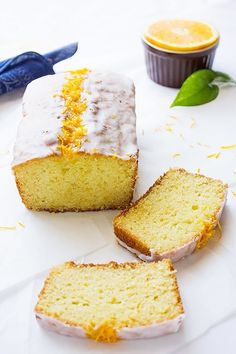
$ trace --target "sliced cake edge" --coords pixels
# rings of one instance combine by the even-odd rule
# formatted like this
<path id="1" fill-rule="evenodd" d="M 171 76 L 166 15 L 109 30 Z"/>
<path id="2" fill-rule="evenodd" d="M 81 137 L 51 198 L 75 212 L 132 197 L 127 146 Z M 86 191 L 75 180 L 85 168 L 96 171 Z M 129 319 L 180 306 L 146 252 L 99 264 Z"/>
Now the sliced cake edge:
<path id="1" fill-rule="evenodd" d="M 221 206 L 216 214 L 214 218 L 215 219 L 211 226 L 211 228 L 206 230 L 201 235 L 197 235 L 190 241 L 182 246 L 178 247 L 166 252 L 162 253 L 155 249 L 151 249 L 146 246 L 141 240 L 137 238 L 135 234 L 131 233 L 130 231 L 123 228 L 119 225 L 119 219 L 123 217 L 130 209 L 137 206 L 141 200 L 143 200 L 156 186 L 161 184 L 161 182 L 168 172 L 174 170 L 178 170 L 184 173 L 189 173 L 185 169 L 181 168 L 172 168 L 158 178 L 150 188 L 137 200 L 115 217 L 113 221 L 113 227 L 117 242 L 122 246 L 142 260 L 148 262 L 153 262 L 168 258 L 175 262 L 193 253 L 200 245 L 199 240 L 206 238 L 207 239 L 211 237 L 214 233 L 215 229 L 219 223 L 220 218 L 222 214 L 227 198 L 227 191 L 228 185 L 223 183 L 221 180 L 214 179 L 223 184 L 225 188 L 224 198 Z M 213 178 L 200 174 L 196 173 L 194 175 L 203 177 L 213 181 Z M 209 236 L 206 235 L 207 232 Z"/>
<path id="2" fill-rule="evenodd" d="M 185 313 L 180 295 L 176 276 L 176 272 L 170 259 L 165 259 L 160 261 L 166 263 L 172 272 L 171 277 L 174 277 L 175 290 L 174 288 L 180 310 L 180 314 L 173 318 L 143 326 L 125 327 L 115 330 L 115 333 L 111 332 L 111 338 L 104 337 L 99 332 L 96 341 L 113 342 L 122 339 L 126 340 L 139 339 L 145 339 L 157 337 L 177 332 L 179 329 L 185 317 Z M 40 310 L 38 305 L 47 285 L 47 282 L 50 282 L 51 272 L 50 272 L 38 297 L 38 301 L 34 310 L 36 319 L 40 326 L 45 329 L 63 335 L 81 338 L 87 338 L 89 337 L 85 330 L 80 326 L 73 323 L 65 323 L 58 319 L 43 313 Z M 115 267 L 130 265 L 137 265 L 141 263 L 131 263 L 133 262 L 118 263 L 113 261 L 106 264 L 80 264 L 80 266 L 90 267 L 91 266 L 105 266 L 110 265 Z M 76 267 L 79 265 L 72 261 L 64 263 L 71 267 Z"/>

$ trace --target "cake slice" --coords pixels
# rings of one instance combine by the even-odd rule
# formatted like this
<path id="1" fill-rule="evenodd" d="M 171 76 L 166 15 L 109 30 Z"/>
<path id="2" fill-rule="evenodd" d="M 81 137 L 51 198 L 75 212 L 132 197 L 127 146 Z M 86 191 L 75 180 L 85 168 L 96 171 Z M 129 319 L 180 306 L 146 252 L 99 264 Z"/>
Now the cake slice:
<path id="1" fill-rule="evenodd" d="M 209 178 L 199 174 L 193 174 L 188 172 L 183 169 L 170 169 L 167 173 L 160 177 L 146 193 L 128 209 L 124 211 L 114 219 L 114 231 L 117 237 L 117 241 L 123 246 L 143 260 L 148 261 L 154 261 L 169 257 L 173 261 L 177 261 L 183 257 L 192 253 L 196 247 L 201 248 L 212 235 L 220 217 L 225 203 L 227 186 L 219 180 Z"/>
<path id="2" fill-rule="evenodd" d="M 64 211 L 115 209 L 122 209 L 129 205 L 132 198 L 137 172 L 138 156 L 136 138 L 135 93 L 133 82 L 129 78 L 115 73 L 91 71 L 87 69 L 81 69 L 75 71 L 42 77 L 29 84 L 23 97 L 23 116 L 19 126 L 14 151 L 13 170 L 20 195 L 26 207 L 33 210 Z"/>
<path id="3" fill-rule="evenodd" d="M 170 260 L 166 259 L 156 263 L 119 263 L 112 262 L 105 264 L 85 264 L 77 265 L 71 261 L 52 269 L 39 296 L 35 311 L 38 322 L 45 328 L 61 334 L 79 337 L 89 337 L 98 341 L 112 342 L 122 339 L 149 338 L 166 334 L 177 331 L 184 317 L 184 312 L 179 293 L 174 269 Z"/>

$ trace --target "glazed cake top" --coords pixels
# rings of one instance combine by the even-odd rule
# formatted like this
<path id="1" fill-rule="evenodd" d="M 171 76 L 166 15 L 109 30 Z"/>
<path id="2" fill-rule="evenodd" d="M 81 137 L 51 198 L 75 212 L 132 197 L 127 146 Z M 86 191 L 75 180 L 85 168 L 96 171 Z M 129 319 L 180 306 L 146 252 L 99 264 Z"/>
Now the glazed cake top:
<path id="1" fill-rule="evenodd" d="M 132 80 L 122 75 L 108 72 L 97 72 L 82 69 L 77 71 L 46 76 L 36 80 L 29 84 L 23 98 L 23 116 L 19 126 L 14 151 L 13 166 L 35 158 L 45 157 L 54 154 L 70 155 L 79 151 L 89 153 L 98 153 L 115 156 L 124 159 L 128 159 L 137 153 L 135 103 L 135 92 Z"/>

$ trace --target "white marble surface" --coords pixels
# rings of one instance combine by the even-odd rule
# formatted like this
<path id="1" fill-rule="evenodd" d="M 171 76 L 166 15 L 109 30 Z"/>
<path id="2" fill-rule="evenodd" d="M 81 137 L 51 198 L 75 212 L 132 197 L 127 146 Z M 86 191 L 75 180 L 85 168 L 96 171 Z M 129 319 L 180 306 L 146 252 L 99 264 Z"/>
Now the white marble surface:
<path id="1" fill-rule="evenodd" d="M 225 71 L 236 79 L 235 55 L 234 46 L 236 31 L 235 17 L 236 4 L 233 0 L 163 1 L 157 0 L 133 1 L 121 0 L 117 1 L 101 0 L 33 1 L 24 0 L 14 3 L 2 2 L 0 27 L 1 47 L 1 57 L 5 58 L 26 50 L 47 51 L 78 39 L 80 48 L 76 57 L 56 66 L 57 71 L 85 65 L 95 68 L 113 70 L 129 75 L 135 82 L 137 95 L 138 135 L 140 151 L 140 169 L 136 195 L 140 195 L 162 173 L 171 166 L 181 166 L 193 171 L 200 167 L 202 173 L 222 179 L 230 185 L 229 198 L 223 218 L 223 236 L 221 240 L 212 242 L 202 251 L 177 264 L 178 276 L 187 316 L 183 329 L 177 334 L 164 338 L 147 341 L 138 341 L 127 346 L 124 342 L 117 347 L 101 346 L 91 341 L 80 342 L 43 332 L 37 326 L 32 315 L 32 310 L 45 270 L 53 264 L 69 258 L 79 258 L 84 254 L 99 248 L 101 250 L 81 258 L 86 261 L 121 260 L 136 259 L 113 243 L 111 221 L 116 212 L 54 215 L 26 211 L 20 201 L 10 171 L 11 150 L 20 116 L 21 92 L 0 98 L 0 225 L 16 225 L 16 230 L 8 231 L 0 230 L 0 349 L 0 353 L 8 354 L 65 353 L 116 353 L 121 351 L 127 353 L 157 353 L 176 353 L 180 354 L 235 353 L 236 303 L 236 250 L 235 229 L 236 198 L 232 192 L 236 190 L 236 150 L 222 151 L 219 159 L 208 159 L 207 155 L 218 152 L 221 145 L 235 144 L 236 114 L 236 89 L 232 88 L 223 90 L 217 100 L 205 106 L 188 108 L 168 108 L 176 94 L 176 90 L 161 87 L 151 82 L 146 76 L 139 34 L 145 24 L 155 18 L 176 17 L 196 18 L 212 22 L 220 30 L 222 37 L 214 65 L 217 70 Z M 19 221 L 25 223 L 25 228 L 18 226 Z M 167 131 L 166 127 L 172 127 L 172 132 Z M 180 153 L 180 157 L 172 157 L 176 153 Z"/>

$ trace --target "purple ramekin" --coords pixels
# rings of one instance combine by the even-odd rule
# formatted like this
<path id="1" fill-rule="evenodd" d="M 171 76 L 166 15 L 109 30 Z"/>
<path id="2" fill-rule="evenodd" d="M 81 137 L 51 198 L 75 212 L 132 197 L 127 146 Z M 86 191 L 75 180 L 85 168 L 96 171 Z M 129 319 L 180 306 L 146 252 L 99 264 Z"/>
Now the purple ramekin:
<path id="1" fill-rule="evenodd" d="M 218 41 L 211 46 L 200 50 L 189 52 L 174 52 L 159 48 L 147 42 L 143 37 L 142 41 L 144 46 L 145 58 L 147 73 L 151 80 L 163 86 L 175 88 L 179 88 L 188 76 L 194 72 L 201 69 L 207 69 L 211 68 L 214 60 L 215 54 L 219 41 Z"/>

